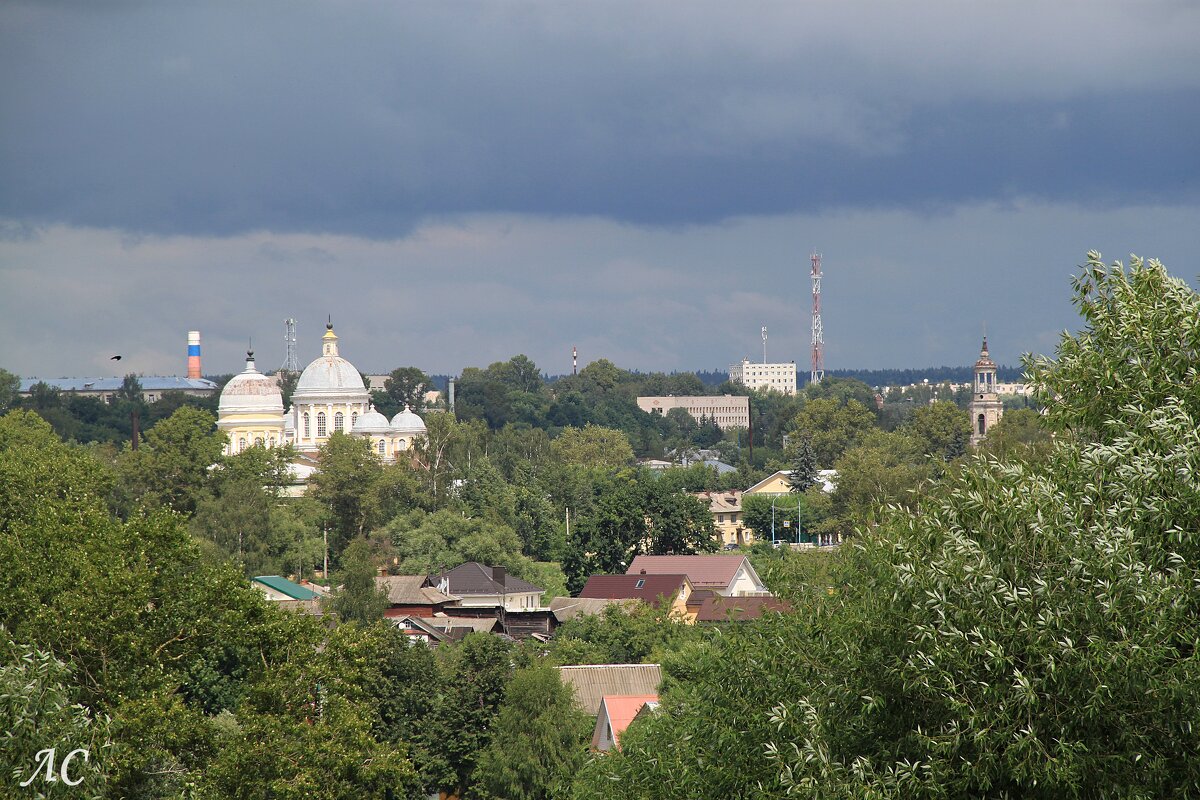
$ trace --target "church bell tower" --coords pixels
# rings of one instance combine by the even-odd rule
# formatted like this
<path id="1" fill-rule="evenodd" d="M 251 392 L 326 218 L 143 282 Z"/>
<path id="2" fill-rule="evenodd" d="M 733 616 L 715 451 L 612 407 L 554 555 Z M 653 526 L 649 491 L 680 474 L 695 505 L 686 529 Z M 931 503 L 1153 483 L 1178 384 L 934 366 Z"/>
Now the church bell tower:
<path id="1" fill-rule="evenodd" d="M 995 362 L 991 360 L 988 350 L 986 335 L 983 340 L 980 357 L 975 364 L 972 398 L 968 408 L 972 423 L 971 446 L 978 446 L 990 430 L 1003 416 L 1003 405 L 996 391 L 996 376 L 997 368 Z"/>

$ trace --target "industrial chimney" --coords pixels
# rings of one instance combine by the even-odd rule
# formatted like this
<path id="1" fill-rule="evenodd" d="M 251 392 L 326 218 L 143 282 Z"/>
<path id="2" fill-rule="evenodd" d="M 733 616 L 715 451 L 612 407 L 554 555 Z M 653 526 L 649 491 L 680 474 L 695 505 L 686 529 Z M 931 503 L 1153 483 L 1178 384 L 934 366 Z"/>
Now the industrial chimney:
<path id="1" fill-rule="evenodd" d="M 201 370 L 200 331 L 189 331 L 188 336 L 188 373 L 187 377 L 190 379 L 197 379 L 202 377 Z"/>

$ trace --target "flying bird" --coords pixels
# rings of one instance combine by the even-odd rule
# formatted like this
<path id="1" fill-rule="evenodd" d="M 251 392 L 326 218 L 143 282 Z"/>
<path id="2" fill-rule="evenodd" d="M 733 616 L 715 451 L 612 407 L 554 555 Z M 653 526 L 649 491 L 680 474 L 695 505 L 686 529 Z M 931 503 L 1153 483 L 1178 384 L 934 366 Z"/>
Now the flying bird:
<path id="1" fill-rule="evenodd" d="M 110 357 L 110 360 L 118 361 L 122 359 L 122 355 L 114 355 Z"/>

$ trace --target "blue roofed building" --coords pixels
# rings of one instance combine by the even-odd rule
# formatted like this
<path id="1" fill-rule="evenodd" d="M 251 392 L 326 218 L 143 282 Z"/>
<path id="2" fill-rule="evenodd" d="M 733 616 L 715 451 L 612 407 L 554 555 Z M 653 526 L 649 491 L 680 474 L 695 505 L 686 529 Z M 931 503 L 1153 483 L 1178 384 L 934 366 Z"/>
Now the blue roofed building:
<path id="1" fill-rule="evenodd" d="M 60 392 L 96 398 L 110 403 L 122 387 L 124 377 L 64 377 L 59 378 L 30 378 L 21 380 L 19 390 L 22 396 L 28 396 L 35 384 L 42 383 Z M 186 395 L 196 397 L 210 397 L 218 393 L 218 385 L 210 380 L 202 378 L 189 378 L 174 376 L 136 376 L 141 386 L 143 401 L 150 403 L 158 401 L 166 392 L 181 392 Z"/>

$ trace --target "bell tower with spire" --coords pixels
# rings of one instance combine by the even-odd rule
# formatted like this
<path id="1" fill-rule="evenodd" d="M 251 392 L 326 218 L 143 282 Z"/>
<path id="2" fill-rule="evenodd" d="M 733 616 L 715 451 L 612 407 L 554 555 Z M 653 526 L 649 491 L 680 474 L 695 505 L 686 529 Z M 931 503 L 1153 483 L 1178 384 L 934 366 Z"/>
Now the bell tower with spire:
<path id="1" fill-rule="evenodd" d="M 984 335 L 980 356 L 974 366 L 974 374 L 971 400 L 968 407 L 972 423 L 971 446 L 978 446 L 988 432 L 1003 417 L 1003 404 L 996 391 L 996 380 L 997 368 L 995 362 L 990 358 L 986 335 Z"/>

